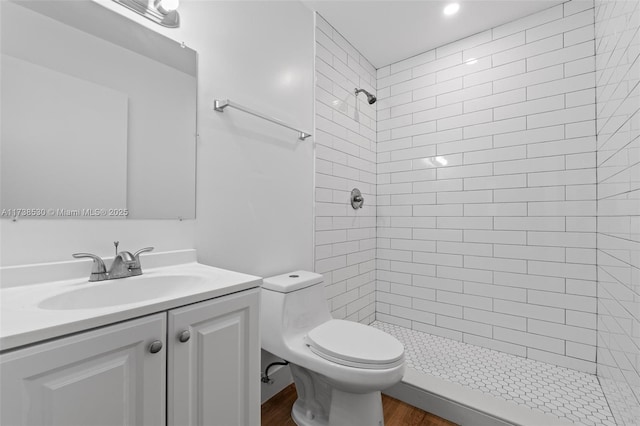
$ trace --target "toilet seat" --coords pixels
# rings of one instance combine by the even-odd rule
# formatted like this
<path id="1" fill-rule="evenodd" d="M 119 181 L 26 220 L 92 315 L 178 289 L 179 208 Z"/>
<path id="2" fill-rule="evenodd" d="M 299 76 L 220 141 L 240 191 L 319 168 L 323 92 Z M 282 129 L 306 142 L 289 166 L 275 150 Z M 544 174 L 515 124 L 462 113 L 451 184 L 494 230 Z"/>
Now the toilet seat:
<path id="1" fill-rule="evenodd" d="M 356 368 L 375 369 L 384 369 L 396 367 L 404 362 L 404 347 L 397 339 L 375 328 L 351 321 L 333 319 L 326 322 L 311 330 L 305 338 L 305 342 L 312 352 L 323 358 L 335 363 Z"/>

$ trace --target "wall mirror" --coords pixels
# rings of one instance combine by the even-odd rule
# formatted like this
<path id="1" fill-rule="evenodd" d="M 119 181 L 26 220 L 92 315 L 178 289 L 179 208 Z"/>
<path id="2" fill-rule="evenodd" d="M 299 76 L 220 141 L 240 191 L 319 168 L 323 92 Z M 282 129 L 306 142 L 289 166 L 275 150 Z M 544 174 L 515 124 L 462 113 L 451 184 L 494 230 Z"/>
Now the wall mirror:
<path id="1" fill-rule="evenodd" d="M 196 52 L 90 0 L 48 1 L 1 2 L 1 63 L 0 205 L 3 217 L 151 219 L 195 218 L 197 56 Z"/>

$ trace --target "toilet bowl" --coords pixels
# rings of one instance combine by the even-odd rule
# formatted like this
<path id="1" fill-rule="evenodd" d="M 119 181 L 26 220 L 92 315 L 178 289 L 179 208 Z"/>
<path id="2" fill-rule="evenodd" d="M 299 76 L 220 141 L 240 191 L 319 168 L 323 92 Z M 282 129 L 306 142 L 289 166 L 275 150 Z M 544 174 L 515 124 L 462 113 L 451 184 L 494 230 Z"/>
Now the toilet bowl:
<path id="1" fill-rule="evenodd" d="M 292 417 L 298 426 L 380 426 L 384 425 L 380 391 L 399 382 L 404 374 L 404 346 L 390 335 L 379 330 L 359 323 L 332 318 L 327 305 L 322 275 L 304 271 L 296 271 L 290 273 L 264 279 L 261 294 L 261 318 L 262 348 L 289 362 L 298 395 L 292 411 Z"/>

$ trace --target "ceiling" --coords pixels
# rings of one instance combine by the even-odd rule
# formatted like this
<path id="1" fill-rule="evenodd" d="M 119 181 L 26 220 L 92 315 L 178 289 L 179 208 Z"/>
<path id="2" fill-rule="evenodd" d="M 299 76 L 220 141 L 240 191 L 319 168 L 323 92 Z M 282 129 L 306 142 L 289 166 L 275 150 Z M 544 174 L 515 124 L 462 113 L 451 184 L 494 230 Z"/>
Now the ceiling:
<path id="1" fill-rule="evenodd" d="M 460 2 L 460 10 L 456 15 L 444 16 L 443 9 L 450 1 L 419 0 L 302 0 L 317 11 L 377 68 L 382 67 L 432 49 L 556 5 L 563 2 L 556 0 L 451 0 Z"/>

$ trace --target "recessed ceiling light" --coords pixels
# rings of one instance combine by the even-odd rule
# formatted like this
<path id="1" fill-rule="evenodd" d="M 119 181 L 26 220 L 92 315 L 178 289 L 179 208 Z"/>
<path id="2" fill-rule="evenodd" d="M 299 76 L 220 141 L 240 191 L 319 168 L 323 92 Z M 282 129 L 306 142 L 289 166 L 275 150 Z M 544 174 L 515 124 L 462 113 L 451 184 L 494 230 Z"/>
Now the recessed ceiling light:
<path id="1" fill-rule="evenodd" d="M 460 7 L 459 3 L 450 3 L 444 8 L 443 13 L 448 16 L 452 15 L 458 12 Z"/>

